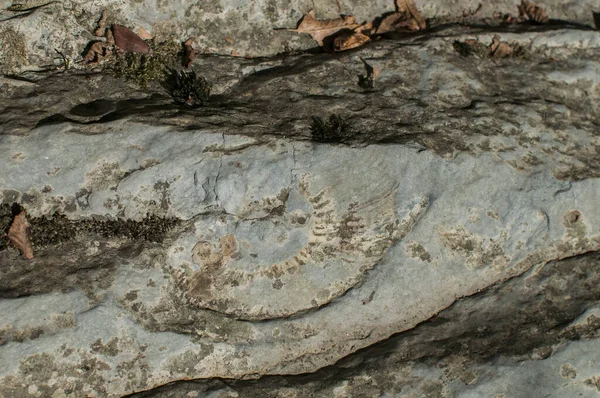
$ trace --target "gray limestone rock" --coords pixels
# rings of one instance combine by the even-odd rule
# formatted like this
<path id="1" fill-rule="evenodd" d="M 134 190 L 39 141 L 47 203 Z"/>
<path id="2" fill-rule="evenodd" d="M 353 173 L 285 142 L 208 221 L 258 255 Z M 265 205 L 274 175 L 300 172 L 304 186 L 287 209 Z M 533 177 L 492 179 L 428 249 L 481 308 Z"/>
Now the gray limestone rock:
<path id="1" fill-rule="evenodd" d="M 0 397 L 183 397 L 423 396 L 427 397 L 592 396 L 600 390 L 598 369 L 600 205 L 600 34 L 583 26 L 594 2 L 547 3 L 547 11 L 563 21 L 544 26 L 444 26 L 411 35 L 394 35 L 342 54 L 302 53 L 251 59 L 201 53 L 191 68 L 212 85 L 212 94 L 202 107 L 190 107 L 174 100 L 165 81 L 142 86 L 104 71 L 77 68 L 6 75 L 0 79 L 0 223 L 5 232 L 19 206 L 26 210 L 36 258 L 26 261 L 3 235 L 0 243 Z M 83 32 L 102 8 L 110 8 L 120 23 L 173 34 L 178 40 L 194 34 L 219 53 L 230 51 L 219 35 L 224 35 L 253 55 L 274 55 L 295 39 L 299 50 L 312 44 L 271 28 L 293 25 L 310 4 L 258 2 L 254 5 L 215 3 L 189 5 L 97 2 L 93 10 L 75 1 L 49 3 L 20 18 L 0 22 L 0 29 L 23 29 L 27 38 L 18 66 L 39 65 L 50 53 L 37 40 L 82 33 L 71 45 L 75 52 L 90 39 Z M 496 33 L 519 52 L 501 60 L 461 49 L 470 38 L 487 47 Z M 428 18 L 454 18 L 455 2 L 417 3 Z M 365 20 L 381 14 L 389 5 L 377 2 L 368 7 L 339 2 Z M 254 21 L 229 32 L 196 22 L 211 15 L 226 19 L 226 26 L 245 20 Z M 314 4 L 324 16 L 337 13 L 335 4 Z M 366 84 L 366 65 L 378 67 L 380 75 Z M 512 2 L 499 2 L 496 8 L 515 13 Z M 51 18 L 67 12 L 70 16 L 59 27 Z M 25 33 L 37 21 L 40 35 Z M 175 27 L 160 18 L 172 14 Z M 460 8 L 476 8 L 476 3 L 462 2 Z M 481 12 L 490 14 L 496 10 L 486 4 Z"/>

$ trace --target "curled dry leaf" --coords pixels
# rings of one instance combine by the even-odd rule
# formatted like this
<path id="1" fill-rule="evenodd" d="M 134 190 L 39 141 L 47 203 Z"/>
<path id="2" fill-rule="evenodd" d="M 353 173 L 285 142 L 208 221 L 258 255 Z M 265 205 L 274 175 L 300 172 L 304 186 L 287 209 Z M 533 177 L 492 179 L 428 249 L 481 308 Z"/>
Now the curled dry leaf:
<path id="1" fill-rule="evenodd" d="M 94 30 L 94 35 L 100 37 L 100 36 L 104 36 L 106 27 L 107 12 L 104 9 L 101 14 L 101 16 L 97 24 L 97 27 L 95 31 Z"/>
<path id="2" fill-rule="evenodd" d="M 496 19 L 500 20 L 504 23 L 513 24 L 519 23 L 518 19 L 509 14 L 505 14 L 498 12 L 493 13 L 493 18 Z"/>
<path id="3" fill-rule="evenodd" d="M 495 35 L 492 40 L 490 47 L 490 56 L 493 58 L 502 58 L 507 57 L 513 54 L 514 50 L 510 45 L 505 42 L 501 42 L 500 37 L 501 36 Z"/>
<path id="4" fill-rule="evenodd" d="M 536 5 L 535 3 L 523 0 L 518 7 L 519 13 L 519 17 L 523 19 L 525 17 L 536 22 L 541 24 L 548 23 L 549 19 L 544 9 Z"/>
<path id="5" fill-rule="evenodd" d="M 420 13 L 417 8 L 413 0 L 396 0 L 395 2 L 398 12 L 404 13 L 408 13 L 416 22 L 419 29 L 426 29 L 427 25 L 425 20 Z"/>
<path id="6" fill-rule="evenodd" d="M 146 40 L 151 40 L 153 37 L 153 35 L 142 27 L 138 27 L 137 30 L 137 34 L 141 39 Z"/>
<path id="7" fill-rule="evenodd" d="M 288 29 L 286 30 L 302 33 L 308 33 L 320 46 L 324 46 L 324 40 L 332 36 L 341 30 L 348 29 L 353 30 L 360 26 L 356 22 L 353 16 L 343 16 L 337 19 L 317 20 L 314 9 L 311 9 L 302 19 L 296 29 Z"/>
<path id="8" fill-rule="evenodd" d="M 361 46 L 370 40 L 370 37 L 359 32 L 355 31 L 344 31 L 335 37 L 333 44 L 334 51 L 344 51 L 352 49 Z"/>
<path id="9" fill-rule="evenodd" d="M 145 42 L 137 35 L 131 30 L 125 27 L 120 25 L 114 24 L 112 27 L 112 33 L 114 37 L 114 42 L 117 47 L 125 52 L 148 53 L 150 52 L 150 46 Z"/>
<path id="10" fill-rule="evenodd" d="M 25 212 L 21 211 L 14 219 L 9 229 L 8 234 L 8 238 L 15 247 L 20 250 L 22 254 L 26 259 L 30 260 L 34 258 L 34 253 L 29 238 L 29 228 L 30 226 L 26 218 Z"/>
<path id="11" fill-rule="evenodd" d="M 185 50 L 183 66 L 186 68 L 190 67 L 193 61 L 197 56 L 198 55 L 198 51 L 193 48 L 193 43 L 195 39 L 194 37 L 189 37 L 184 43 L 184 52 Z"/>
<path id="12" fill-rule="evenodd" d="M 415 31 L 420 30 L 419 23 L 413 18 L 407 17 L 407 13 L 397 12 L 384 17 L 381 21 L 375 32 L 375 33 L 380 35 L 383 34 L 403 30 Z"/>
<path id="13" fill-rule="evenodd" d="M 366 75 L 359 75 L 359 86 L 365 89 L 372 89 L 374 86 L 374 82 L 380 74 L 380 70 L 376 65 L 371 65 L 361 58 L 366 71 Z"/>
<path id="14" fill-rule="evenodd" d="M 97 64 L 107 57 L 113 53 L 110 50 L 109 45 L 105 42 L 97 41 L 93 42 L 86 53 L 83 58 L 83 64 L 86 64 L 92 66 Z"/>

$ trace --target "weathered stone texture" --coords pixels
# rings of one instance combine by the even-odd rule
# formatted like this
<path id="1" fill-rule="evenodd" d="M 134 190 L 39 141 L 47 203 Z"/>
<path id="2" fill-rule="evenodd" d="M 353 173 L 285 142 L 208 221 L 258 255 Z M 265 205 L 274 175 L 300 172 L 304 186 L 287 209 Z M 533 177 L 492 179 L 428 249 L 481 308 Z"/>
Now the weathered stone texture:
<path id="1" fill-rule="evenodd" d="M 166 88 L 154 82 L 144 88 L 101 71 L 71 70 L 5 75 L 0 82 L 0 221 L 3 231 L 9 227 L 16 203 L 27 211 L 36 258 L 27 262 L 3 236 L 0 246 L 0 397 L 135 397 L 474 396 L 594 396 L 600 388 L 598 365 L 600 212 L 600 77 L 598 32 L 581 27 L 594 2 L 548 4 L 549 15 L 569 20 L 545 26 L 489 27 L 446 26 L 407 36 L 392 36 L 343 54 L 309 53 L 250 59 L 203 54 L 191 66 L 213 86 L 206 105 L 195 109 L 174 102 Z M 181 24 L 164 30 L 182 36 L 202 34 L 185 24 L 217 14 L 234 22 L 245 13 L 265 16 L 244 28 L 292 26 L 308 4 L 262 2 L 252 5 L 214 3 L 182 5 L 134 3 L 112 7 L 131 24 L 156 29 L 159 9 L 175 13 Z M 520 50 L 515 56 L 497 60 L 475 54 L 462 56 L 454 43 L 475 37 L 487 47 L 495 33 Z M 24 26 L 39 22 L 42 36 L 50 10 L 71 11 L 65 3 L 53 3 L 26 17 Z M 263 47 L 241 40 L 250 55 L 273 55 L 287 39 L 274 39 Z M 450 1 L 430 6 L 417 2 L 429 18 L 450 16 Z M 382 71 L 370 88 L 360 84 L 367 62 Z M 86 9 L 85 30 L 105 3 L 97 2 L 95 11 L 73 1 L 69 7 Z M 367 19 L 388 7 L 375 2 L 372 9 L 356 7 L 356 14 Z M 75 28 L 79 10 L 53 36 L 58 38 Z M 47 55 L 40 48 L 18 62 L 36 64 Z M 230 33 L 264 42 L 240 29 Z M 319 10 L 335 14 L 335 1 Z M 272 14 L 259 12 L 260 7 L 273 7 Z M 219 39 L 206 34 L 207 46 Z M 297 48 L 309 47 L 300 37 Z M 3 21 L 0 30 L 16 23 Z"/>

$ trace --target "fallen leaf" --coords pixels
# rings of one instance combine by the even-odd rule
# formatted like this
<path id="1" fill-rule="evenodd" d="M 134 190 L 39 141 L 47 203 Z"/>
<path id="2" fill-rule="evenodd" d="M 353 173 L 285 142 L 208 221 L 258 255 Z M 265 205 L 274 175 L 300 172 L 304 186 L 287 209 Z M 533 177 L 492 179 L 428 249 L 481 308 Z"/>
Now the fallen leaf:
<path id="1" fill-rule="evenodd" d="M 397 11 L 404 13 L 408 12 L 411 16 L 416 22 L 420 30 L 421 29 L 426 29 L 427 25 L 425 20 L 420 13 L 417 8 L 413 0 L 395 0 L 396 8 L 397 6 Z"/>
<path id="2" fill-rule="evenodd" d="M 153 35 L 142 27 L 138 27 L 137 32 L 137 34 L 141 39 L 146 40 L 151 40 L 153 37 Z"/>
<path id="3" fill-rule="evenodd" d="M 107 29 L 105 33 L 106 43 L 111 46 L 115 45 L 115 42 L 113 34 L 111 30 L 109 29 Z"/>
<path id="4" fill-rule="evenodd" d="M 112 27 L 112 31 L 114 38 L 115 44 L 117 47 L 125 52 L 148 53 L 150 52 L 150 46 L 145 42 L 137 35 L 131 30 L 123 26 L 114 24 Z"/>
<path id="5" fill-rule="evenodd" d="M 514 50 L 511 46 L 504 42 L 500 42 L 500 36 L 496 35 L 495 34 L 490 45 L 490 56 L 493 58 L 503 58 L 512 55 Z"/>
<path id="6" fill-rule="evenodd" d="M 544 9 L 536 5 L 535 3 L 523 0 L 518 7 L 520 19 L 526 17 L 529 19 L 541 24 L 548 23 L 549 19 Z"/>
<path id="7" fill-rule="evenodd" d="M 29 228 L 30 226 L 26 218 L 25 211 L 21 211 L 14 219 L 8 231 L 8 238 L 15 247 L 20 250 L 22 254 L 26 259 L 30 260 L 34 258 L 34 253 L 29 238 Z"/>
<path id="8" fill-rule="evenodd" d="M 509 14 L 505 14 L 498 12 L 493 13 L 493 18 L 502 20 L 502 22 L 510 24 L 514 24 L 519 23 L 518 19 Z"/>
<path id="9" fill-rule="evenodd" d="M 189 68 L 196 57 L 198 55 L 198 51 L 196 51 L 193 47 L 193 41 L 196 39 L 193 37 L 189 37 L 184 43 L 184 50 L 185 52 L 183 65 L 185 68 Z"/>
<path id="10" fill-rule="evenodd" d="M 344 29 L 348 29 L 352 30 L 360 26 L 355 20 L 353 16 L 343 16 L 337 19 L 317 20 L 314 9 L 311 9 L 302 19 L 296 29 L 288 29 L 286 30 L 309 34 L 320 46 L 324 47 L 324 40 Z"/>
<path id="11" fill-rule="evenodd" d="M 230 37 L 225 37 L 225 39 L 224 40 L 230 44 L 233 44 L 233 39 Z"/>
<path id="12" fill-rule="evenodd" d="M 104 36 L 106 27 L 107 12 L 104 9 L 101 14 L 101 16 L 97 24 L 97 27 L 95 31 L 94 30 L 94 35 L 100 37 L 100 36 Z"/>
<path id="13" fill-rule="evenodd" d="M 375 33 L 379 35 L 404 29 L 407 30 L 415 31 L 420 29 L 418 24 L 416 20 L 410 17 L 407 17 L 407 13 L 398 12 L 385 16 L 381 21 L 375 32 Z"/>
<path id="14" fill-rule="evenodd" d="M 333 48 L 336 52 L 349 50 L 357 47 L 361 46 L 370 40 L 370 37 L 361 33 L 354 31 L 350 31 L 346 32 L 343 32 L 337 35 L 336 36 L 333 43 Z"/>
<path id="15" fill-rule="evenodd" d="M 98 41 L 93 42 L 86 53 L 83 58 L 83 64 L 86 64 L 92 66 L 97 64 L 105 58 L 111 54 L 109 46 L 106 42 Z"/>
<path id="16" fill-rule="evenodd" d="M 372 89 L 374 86 L 374 82 L 380 74 L 380 70 L 377 66 L 368 64 L 365 60 L 361 58 L 366 70 L 366 75 L 359 75 L 359 86 L 365 89 Z"/>

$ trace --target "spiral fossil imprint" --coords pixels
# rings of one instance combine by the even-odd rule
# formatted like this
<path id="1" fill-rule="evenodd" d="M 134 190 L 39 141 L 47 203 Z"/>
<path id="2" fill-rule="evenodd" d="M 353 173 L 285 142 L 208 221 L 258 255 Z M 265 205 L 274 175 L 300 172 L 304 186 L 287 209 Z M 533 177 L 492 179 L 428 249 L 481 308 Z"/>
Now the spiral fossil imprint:
<path id="1" fill-rule="evenodd" d="M 189 303 L 195 307 L 211 309 L 241 319 L 261 320 L 282 317 L 321 306 L 338 297 L 364 279 L 366 272 L 376 266 L 388 249 L 408 234 L 429 206 L 429 199 L 424 197 L 411 201 L 405 214 L 397 214 L 397 185 L 365 201 L 350 204 L 346 210 L 341 210 L 326 188 L 312 196 L 305 185 L 300 184 L 297 188 L 291 189 L 282 204 L 286 210 L 262 219 L 243 220 L 232 218 L 227 219 L 224 227 L 209 233 L 210 225 L 200 223 L 195 226 L 201 237 L 192 247 L 187 247 L 196 266 L 184 264 L 175 267 L 174 274 L 180 288 Z M 304 213 L 289 207 L 290 196 L 301 202 L 308 211 Z M 265 202 L 273 203 L 274 198 L 265 198 Z"/>

